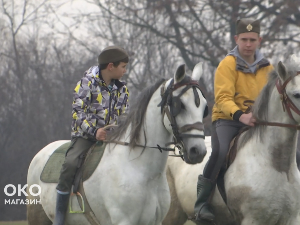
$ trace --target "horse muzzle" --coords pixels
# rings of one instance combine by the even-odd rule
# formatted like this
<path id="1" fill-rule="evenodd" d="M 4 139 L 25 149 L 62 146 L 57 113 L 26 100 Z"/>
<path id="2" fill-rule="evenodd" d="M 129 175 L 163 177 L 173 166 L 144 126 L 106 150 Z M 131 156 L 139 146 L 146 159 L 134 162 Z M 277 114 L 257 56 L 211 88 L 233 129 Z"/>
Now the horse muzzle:
<path id="1" fill-rule="evenodd" d="M 207 153 L 206 147 L 205 144 L 199 144 L 195 145 L 185 149 L 187 151 L 184 151 L 183 156 L 186 163 L 190 164 L 194 164 L 201 163 L 206 155 Z"/>

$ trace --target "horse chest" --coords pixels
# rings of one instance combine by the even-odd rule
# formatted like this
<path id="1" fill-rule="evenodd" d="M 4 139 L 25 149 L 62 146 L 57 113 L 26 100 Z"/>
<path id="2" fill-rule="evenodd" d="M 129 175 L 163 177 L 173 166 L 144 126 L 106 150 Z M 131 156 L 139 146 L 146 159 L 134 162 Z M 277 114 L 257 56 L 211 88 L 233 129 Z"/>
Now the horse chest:
<path id="1" fill-rule="evenodd" d="M 261 182 L 255 181 L 255 179 L 252 179 L 252 183 L 247 183 L 247 185 L 239 185 L 232 187 L 228 188 L 227 192 L 228 194 L 228 205 L 237 218 L 242 217 L 239 215 L 243 215 L 243 217 L 249 217 L 255 218 L 259 221 L 268 218 L 268 221 L 274 221 L 274 223 L 269 224 L 287 224 L 293 214 L 295 217 L 298 213 L 298 210 L 300 206 L 300 198 L 299 200 L 300 193 L 296 187 L 297 182 L 284 182 L 280 179 L 274 179 L 270 180 L 266 179 Z M 262 225 L 265 221 L 261 221 Z"/>
<path id="2" fill-rule="evenodd" d="M 274 221 L 267 224 L 289 224 L 289 221 L 297 217 L 300 206 L 300 193 L 299 189 L 300 185 L 299 180 L 298 171 L 294 172 L 291 170 L 289 174 L 285 173 L 280 173 L 265 166 L 267 164 L 262 161 L 256 160 L 257 165 L 253 168 L 253 163 L 249 163 L 249 167 L 246 162 L 242 166 L 240 165 L 231 167 L 230 176 L 228 176 L 225 184 L 228 198 L 228 205 L 237 219 L 241 221 L 246 217 L 255 218 L 256 221 L 260 221 L 260 224 L 266 224 L 263 220 L 268 219 L 268 221 Z"/>

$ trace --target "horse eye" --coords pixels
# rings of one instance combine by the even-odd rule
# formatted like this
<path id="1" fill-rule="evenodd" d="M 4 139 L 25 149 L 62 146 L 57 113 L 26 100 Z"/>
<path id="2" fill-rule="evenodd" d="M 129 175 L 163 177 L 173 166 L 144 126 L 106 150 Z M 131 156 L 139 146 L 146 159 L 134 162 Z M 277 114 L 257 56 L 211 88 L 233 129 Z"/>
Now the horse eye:
<path id="1" fill-rule="evenodd" d="M 297 93 L 292 95 L 296 98 L 300 98 L 300 93 Z"/>

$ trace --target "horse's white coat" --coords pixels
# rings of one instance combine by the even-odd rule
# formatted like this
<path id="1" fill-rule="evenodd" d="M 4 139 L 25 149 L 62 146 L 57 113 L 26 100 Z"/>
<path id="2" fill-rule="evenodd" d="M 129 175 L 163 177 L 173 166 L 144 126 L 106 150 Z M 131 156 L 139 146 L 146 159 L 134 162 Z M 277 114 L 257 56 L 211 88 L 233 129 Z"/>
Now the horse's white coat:
<path id="1" fill-rule="evenodd" d="M 136 147 L 132 150 L 127 146 L 111 144 L 107 144 L 105 152 L 101 161 L 93 174 L 84 184 L 85 192 L 90 205 L 101 225 L 159 225 L 168 211 L 170 202 L 169 190 L 166 178 L 165 167 L 168 156 L 168 152 L 161 153 L 158 149 Z M 42 190 L 41 197 L 41 204 L 48 217 L 52 220 L 54 219 L 56 199 L 56 184 L 51 184 L 40 182 L 40 175 L 47 160 L 54 150 L 66 141 L 58 141 L 48 145 L 38 153 L 32 161 L 28 173 L 28 185 L 35 184 L 39 184 Z M 164 145 L 172 140 L 172 133 L 170 133 L 170 122 L 161 116 L 160 107 L 156 107 L 161 102 L 160 88 L 154 92 L 154 93 L 149 103 L 145 117 L 145 122 L 143 126 L 147 140 L 147 146 Z M 181 98 L 182 103 L 185 105 L 185 109 L 176 117 L 176 121 L 179 127 L 184 125 L 198 122 L 203 120 L 203 114 L 206 101 L 198 89 L 200 100 L 200 106 L 198 109 L 194 102 L 194 95 L 191 88 Z M 196 138 L 184 138 L 184 142 L 187 149 L 196 147 L 202 152 L 206 152 L 205 147 L 204 140 Z M 76 225 L 89 224 L 82 214 L 68 214 L 66 223 Z M 119 141 L 129 141 L 129 130 Z M 197 134 L 204 134 L 204 131 L 193 130 L 186 133 Z M 200 79 L 201 74 L 194 73 L 192 78 L 196 80 Z M 185 73 L 181 74 L 175 73 L 175 78 L 182 78 Z M 179 94 L 183 87 L 173 92 L 175 96 Z M 74 207 L 75 209 L 78 201 L 74 198 Z M 144 134 L 142 131 L 140 140 L 144 140 Z M 199 64 L 196 68 L 199 72 L 199 67 L 203 64 Z"/>
<path id="2" fill-rule="evenodd" d="M 225 186 L 228 198 L 228 204 L 231 209 L 242 225 L 252 224 L 289 225 L 295 225 L 300 224 L 300 178 L 298 169 L 296 163 L 296 150 L 298 131 L 289 128 L 268 126 L 264 133 L 264 137 L 261 142 L 257 136 L 254 136 L 240 149 L 235 160 L 228 170 L 225 176 Z M 268 106 L 268 121 L 289 124 L 296 124 L 283 109 L 277 89 L 274 87 Z M 297 107 L 300 108 L 300 101 L 293 97 L 291 93 L 300 93 L 300 76 L 288 83 L 286 89 L 289 96 Z M 292 114 L 299 125 L 300 119 L 300 115 Z M 283 145 L 283 143 L 289 143 L 288 148 Z M 274 166 L 275 159 L 278 166 Z M 282 149 L 275 150 L 277 147 Z M 287 168 L 286 171 L 282 168 Z"/>
<path id="3" fill-rule="evenodd" d="M 240 148 L 235 160 L 226 173 L 225 178 L 225 187 L 227 196 L 228 206 L 238 224 L 245 225 L 300 225 L 300 174 L 297 168 L 296 161 L 296 148 L 298 133 L 295 129 L 280 127 L 267 126 L 261 141 L 257 135 L 252 136 L 248 142 Z M 201 164 L 192 166 L 183 164 L 179 159 L 168 158 L 168 167 L 172 175 L 178 199 L 184 212 L 190 216 L 194 216 L 194 211 L 193 209 L 196 198 L 196 186 L 198 174 L 202 174 L 203 170 L 208 158 L 208 154 Z M 290 124 L 300 124 L 300 116 L 293 112 L 294 122 L 283 109 L 277 89 L 274 88 L 268 103 L 268 112 L 267 117 L 269 122 L 274 122 Z M 233 221 L 232 217 L 216 189 L 212 201 L 216 214 L 216 220 L 217 224 L 228 224 Z M 300 77 L 299 75 L 289 82 L 286 88 L 286 92 L 297 108 L 300 109 Z M 282 81 L 286 80 L 287 74 L 284 67 L 279 64 L 279 76 Z M 168 221 L 162 224 L 172 224 Z M 172 214 L 171 210 L 168 214 Z"/>
<path id="4" fill-rule="evenodd" d="M 172 201 L 178 201 L 179 204 L 174 204 L 174 208 L 170 208 L 170 209 L 165 219 L 162 224 L 165 225 L 183 225 L 188 217 L 194 217 L 194 207 L 197 195 L 197 185 L 198 175 L 203 173 L 204 167 L 210 156 L 211 152 L 211 139 L 210 135 L 205 137 L 205 142 L 207 153 L 202 163 L 191 165 L 186 163 L 179 158 L 173 157 L 169 157 L 167 163 L 167 168 L 171 176 L 169 176 L 168 181 L 171 190 L 175 190 L 176 193 L 172 193 L 172 197 L 174 194 L 174 198 Z M 228 210 L 219 193 L 218 189 L 215 189 L 215 195 L 213 201 L 214 205 L 218 205 L 218 214 L 222 213 L 222 221 L 225 225 L 227 222 L 232 221 L 231 215 Z"/>

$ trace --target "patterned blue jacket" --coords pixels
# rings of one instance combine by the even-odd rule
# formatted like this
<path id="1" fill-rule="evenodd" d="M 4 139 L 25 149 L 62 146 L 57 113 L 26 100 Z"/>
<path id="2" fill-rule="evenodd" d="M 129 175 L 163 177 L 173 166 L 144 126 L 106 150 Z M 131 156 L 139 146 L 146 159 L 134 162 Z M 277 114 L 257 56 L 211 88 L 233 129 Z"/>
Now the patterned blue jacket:
<path id="1" fill-rule="evenodd" d="M 74 90 L 72 109 L 72 114 L 73 118 L 72 123 L 72 132 L 71 134 L 72 138 L 77 137 L 82 137 L 88 139 L 95 140 L 95 134 L 97 129 L 110 124 L 116 124 L 118 117 L 128 109 L 128 103 L 129 93 L 125 83 L 118 80 L 113 80 L 113 85 L 106 85 L 99 71 L 99 66 L 93 66 L 86 71 L 82 79 L 77 84 Z"/>

